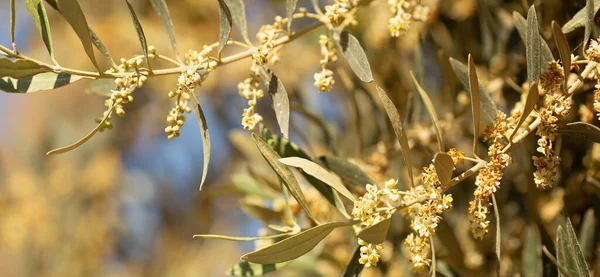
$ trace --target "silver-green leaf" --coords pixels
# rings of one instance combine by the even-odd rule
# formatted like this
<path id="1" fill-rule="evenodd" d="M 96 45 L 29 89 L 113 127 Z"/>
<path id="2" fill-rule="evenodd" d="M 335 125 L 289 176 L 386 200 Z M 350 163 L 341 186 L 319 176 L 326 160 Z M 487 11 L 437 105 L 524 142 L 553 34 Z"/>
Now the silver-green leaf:
<path id="1" fill-rule="evenodd" d="M 231 13 L 233 21 L 233 25 L 237 28 L 245 42 L 249 45 L 251 43 L 249 39 L 248 34 L 246 18 L 244 0 L 225 0 L 226 3 Z"/>
<path id="2" fill-rule="evenodd" d="M 167 31 L 171 44 L 174 54 L 178 59 L 180 58 L 178 52 L 174 29 L 172 20 L 167 6 L 164 0 L 150 0 L 152 6 L 160 18 Z"/>
<path id="3" fill-rule="evenodd" d="M 289 131 L 290 111 L 288 95 L 286 90 L 283 84 L 279 78 L 270 70 L 267 67 L 263 66 L 260 68 L 261 82 L 265 87 L 271 98 L 273 106 L 279 126 L 284 138 L 289 138 Z"/>
<path id="4" fill-rule="evenodd" d="M 130 1 L 131 0 L 125 0 L 126 3 L 134 26 L 143 52 L 145 60 L 147 65 L 150 66 L 150 63 L 148 55 L 148 47 L 145 35 L 142 27 L 140 22 L 139 21 L 134 9 Z"/>
<path id="5" fill-rule="evenodd" d="M 61 0 L 57 2 L 57 6 L 59 11 L 67 21 L 79 38 L 86 53 L 89 58 L 97 70 L 101 71 L 94 54 L 92 41 L 90 33 L 90 29 L 85 16 L 77 0 Z"/>
<path id="6" fill-rule="evenodd" d="M 351 68 L 361 81 L 369 83 L 373 81 L 373 78 L 369 62 L 365 53 L 358 40 L 352 35 L 346 31 L 342 31 L 339 36 L 339 40 L 336 40 L 339 48 L 348 62 Z"/>
<path id="7" fill-rule="evenodd" d="M 534 4 L 529 9 L 527 17 L 526 46 L 527 68 L 527 73 L 529 84 L 536 82 L 539 78 L 541 71 L 541 39 L 539 35 L 537 15 Z"/>
<path id="8" fill-rule="evenodd" d="M 54 58 L 54 52 L 52 42 L 50 26 L 48 21 L 48 17 L 44 6 L 42 0 L 25 0 L 26 7 L 32 17 L 45 45 L 51 57 Z"/>
<path id="9" fill-rule="evenodd" d="M 226 0 L 218 0 L 219 8 L 219 21 L 220 23 L 219 36 L 218 57 L 220 57 L 221 52 L 227 43 L 229 39 L 233 23 L 232 15 L 225 1 Z"/>
<path id="10" fill-rule="evenodd" d="M 54 73 L 43 73 L 32 76 L 16 79 L 8 77 L 0 78 L 0 90 L 10 93 L 28 93 L 49 90 L 58 88 L 82 79 L 84 77 L 62 73 L 58 74 Z"/>
<path id="11" fill-rule="evenodd" d="M 11 60 L 4 57 L 0 57 L 0 78 L 7 77 L 11 77 L 17 79 L 30 76 L 37 74 L 42 73 L 47 71 L 35 62 L 28 60 L 21 59 Z"/>

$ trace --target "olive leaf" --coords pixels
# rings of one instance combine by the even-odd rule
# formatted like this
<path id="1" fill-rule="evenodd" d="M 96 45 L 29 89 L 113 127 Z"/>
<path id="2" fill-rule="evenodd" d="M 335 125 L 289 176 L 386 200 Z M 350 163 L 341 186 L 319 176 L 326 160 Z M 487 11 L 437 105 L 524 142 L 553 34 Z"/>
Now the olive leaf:
<path id="1" fill-rule="evenodd" d="M 84 77 L 62 73 L 58 74 L 49 72 L 47 73 L 42 73 L 32 76 L 16 79 L 8 77 L 0 78 L 0 90 L 10 93 L 28 93 L 47 90 L 55 89 L 69 84 L 84 78 Z M 114 80 L 110 82 L 114 85 Z"/>
<path id="2" fill-rule="evenodd" d="M 304 210 L 312 221 L 318 222 L 311 213 L 305 198 L 298 183 L 290 169 L 279 161 L 281 157 L 264 141 L 254 133 L 251 133 L 256 145 L 265 159 L 283 182 L 286 187 L 299 204 Z"/>
<path id="3" fill-rule="evenodd" d="M 339 177 L 329 172 L 317 164 L 307 159 L 296 157 L 280 158 L 279 161 L 286 165 L 301 168 L 305 172 L 310 175 L 318 179 L 331 187 L 351 201 L 356 201 L 355 197 L 342 183 Z"/>
<path id="4" fill-rule="evenodd" d="M 557 232 L 557 255 L 558 263 L 567 269 L 571 276 L 590 276 L 583 254 L 572 226 L 569 218 L 566 218 L 565 228 L 559 225 Z"/>
<path id="5" fill-rule="evenodd" d="M 573 123 L 568 123 L 559 127 L 558 133 L 565 135 L 573 136 L 582 139 L 597 143 L 600 143 L 600 128 L 594 125 L 588 123 L 582 122 L 571 122 Z"/>
<path id="6" fill-rule="evenodd" d="M 94 45 L 101 53 L 110 64 L 115 68 L 117 67 L 117 66 L 114 61 L 108 50 L 102 42 L 94 31 L 91 28 L 89 29 L 91 38 Z"/>
<path id="7" fill-rule="evenodd" d="M 202 139 L 203 149 L 203 171 L 199 188 L 201 190 L 206 179 L 208 172 L 208 166 L 210 161 L 211 145 L 210 136 L 205 116 L 199 103 L 194 92 L 192 92 L 192 104 L 195 115 L 199 125 Z"/>
<path id="8" fill-rule="evenodd" d="M 358 277 L 364 268 L 364 264 L 361 264 L 359 261 L 362 255 L 360 250 L 361 246 L 359 245 L 354 252 L 354 253 L 347 266 L 344 272 L 343 277 Z"/>
<path id="9" fill-rule="evenodd" d="M 438 117 L 435 110 L 436 109 L 433 104 L 427 93 L 420 85 L 414 76 L 413 72 L 410 72 L 413 81 L 422 99 L 431 118 L 435 130 L 438 143 L 438 147 L 440 152 L 444 152 L 445 148 L 444 143 L 442 137 L 442 132 L 439 123 Z"/>
<path id="10" fill-rule="evenodd" d="M 594 1 L 592 0 L 587 0 L 585 8 L 586 14 L 585 28 L 584 32 L 583 49 L 587 49 L 587 46 L 593 31 L 594 25 L 594 18 L 595 14 Z"/>
<path id="11" fill-rule="evenodd" d="M 370 66 L 366 55 L 358 40 L 352 35 L 346 31 L 342 31 L 339 35 L 339 39 L 336 42 L 344 57 L 345 57 L 354 73 L 356 74 L 361 81 L 369 83 L 373 81 L 373 78 Z"/>
<path id="12" fill-rule="evenodd" d="M 562 62 L 565 73 L 567 73 L 570 71 L 571 63 L 571 49 L 569 45 L 568 41 L 565 35 L 558 24 L 554 21 L 552 21 L 552 25 L 553 35 L 555 39 L 555 42 L 558 49 L 560 58 Z M 564 82 L 563 87 L 565 89 L 567 88 L 567 84 L 568 78 L 564 78 Z"/>
<path id="13" fill-rule="evenodd" d="M 522 15 L 517 12 L 513 12 L 513 18 L 516 28 L 521 39 L 527 46 L 528 40 L 527 33 L 529 28 L 528 23 Z M 541 47 L 541 63 L 544 65 L 553 60 L 554 60 L 552 53 L 548 44 L 543 38 L 538 31 L 538 35 Z M 548 66 L 541 66 L 540 71 L 542 74 L 548 71 Z"/>
<path id="14" fill-rule="evenodd" d="M 589 6 L 586 3 L 586 6 L 575 14 L 572 19 L 565 23 L 562 28 L 562 32 L 566 34 L 570 33 L 571 32 L 580 27 L 582 27 L 586 26 L 587 22 L 587 15 Z M 594 3 L 594 8 L 593 10 L 594 14 L 597 12 L 600 7 L 600 0 L 595 0 Z"/>
<path id="15" fill-rule="evenodd" d="M 528 225 L 525 231 L 525 237 L 523 241 L 524 243 L 522 250 L 522 273 L 524 277 L 538 277 L 542 276 L 542 259 L 541 255 L 542 249 L 540 234 L 535 225 Z"/>
<path id="16" fill-rule="evenodd" d="M 90 33 L 90 29 L 85 16 L 77 0 L 62 0 L 57 2 L 58 11 L 61 13 L 78 36 L 87 55 L 97 70 L 100 72 L 102 71 L 99 67 L 93 51 L 93 45 Z"/>
<path id="17" fill-rule="evenodd" d="M 466 65 L 450 57 L 450 62 L 454 71 L 464 87 L 469 89 L 473 104 L 473 91 L 479 94 L 478 99 L 479 97 L 480 114 L 478 122 L 479 127 L 481 128 L 477 134 L 480 135 L 486 127 L 492 125 L 495 121 L 497 113 L 497 108 L 490 95 L 480 82 L 474 83 L 477 79 L 474 61 L 473 63 L 471 72 L 469 71 Z M 476 120 L 477 116 L 473 118 Z"/>
<path id="18" fill-rule="evenodd" d="M 595 219 L 594 210 L 591 208 L 586 211 L 581 224 L 581 228 L 578 236 L 581 248 L 583 253 L 586 260 L 590 260 L 592 258 L 594 247 L 594 241 L 596 220 Z"/>
<path id="19" fill-rule="evenodd" d="M 225 0 L 226 3 L 230 11 L 232 16 L 233 24 L 238 30 L 242 36 L 242 37 L 246 43 L 250 44 L 250 39 L 249 41 L 247 26 L 244 1 L 242 0 Z"/>
<path id="20" fill-rule="evenodd" d="M 30 76 L 47 71 L 35 62 L 29 60 L 19 59 L 14 60 L 14 61 L 4 57 L 0 57 L 0 78 L 5 77 L 9 77 L 17 79 Z"/>
<path id="21" fill-rule="evenodd" d="M 492 199 L 492 204 L 494 211 L 495 223 L 495 244 L 494 248 L 496 256 L 496 261 L 497 265 L 496 270 L 497 276 L 500 276 L 500 272 L 501 266 L 500 262 L 501 260 L 501 226 L 499 209 L 497 203 L 494 193 L 491 197 Z"/>
<path id="22" fill-rule="evenodd" d="M 541 71 L 541 39 L 539 35 L 537 15 L 534 4 L 529 9 L 527 17 L 526 44 L 527 72 L 528 80 L 530 85 L 539 79 Z"/>
<path id="23" fill-rule="evenodd" d="M 150 0 L 152 6 L 160 18 L 167 31 L 171 44 L 174 54 L 179 60 L 180 58 L 178 52 L 174 29 L 172 20 L 167 6 L 164 0 Z"/>
<path id="24" fill-rule="evenodd" d="M 291 235 L 288 233 L 280 233 L 282 234 L 277 234 L 268 236 L 260 237 L 248 237 L 228 236 L 224 235 L 204 234 L 199 234 L 193 235 L 193 239 L 194 238 L 213 239 L 231 241 L 246 242 L 248 241 L 267 240 L 275 239 L 285 237 Z"/>
<path id="25" fill-rule="evenodd" d="M 441 183 L 443 187 L 446 187 L 450 182 L 452 178 L 452 174 L 454 169 L 454 164 L 451 156 L 445 153 L 437 153 L 434 158 L 434 164 L 435 170 Z"/>
<path id="26" fill-rule="evenodd" d="M 52 150 L 46 153 L 46 155 L 59 154 L 67 152 L 72 150 L 82 145 L 94 136 L 100 129 L 105 123 L 111 115 L 114 109 L 114 105 L 113 107 L 112 105 L 108 112 L 93 130 L 91 131 L 85 136 L 79 140 L 72 144 Z"/>
<path id="27" fill-rule="evenodd" d="M 218 0 L 219 6 L 219 21 L 220 23 L 219 36 L 218 57 L 221 57 L 221 52 L 227 43 L 229 39 L 233 22 L 232 16 L 230 11 L 227 5 L 224 0 Z"/>
<path id="28" fill-rule="evenodd" d="M 141 45 L 145 60 L 147 65 L 150 66 L 150 61 L 148 55 L 148 47 L 145 35 L 142 27 L 140 22 L 139 21 L 134 9 L 130 1 L 131 0 L 125 0 L 126 3 L 134 26 L 139 40 Z"/>
<path id="29" fill-rule="evenodd" d="M 473 154 L 477 156 L 477 141 L 480 134 L 481 116 L 481 100 L 480 92 L 479 83 L 476 70 L 476 67 L 471 55 L 469 53 L 468 60 L 469 90 L 471 94 L 471 101 L 473 120 L 474 139 L 473 146 Z"/>
<path id="30" fill-rule="evenodd" d="M 292 261 L 280 263 L 272 264 L 259 264 L 251 263 L 247 261 L 242 261 L 231 268 L 225 273 L 231 276 L 244 277 L 251 277 L 262 276 L 269 273 L 276 271 L 290 264 Z"/>
<path id="31" fill-rule="evenodd" d="M 335 173 L 341 177 L 345 181 L 349 184 L 355 186 L 359 187 L 364 188 L 366 184 L 376 184 L 375 181 L 358 166 L 343 158 L 332 156 L 323 156 L 319 158 L 327 168 Z"/>
<path id="32" fill-rule="evenodd" d="M 387 115 L 390 120 L 391 124 L 400 144 L 404 159 L 405 164 L 409 175 L 410 180 L 412 185 L 414 185 L 414 180 L 412 169 L 412 164 L 410 154 L 410 149 L 407 136 L 403 127 L 401 118 L 396 107 L 392 101 L 384 90 L 378 86 L 376 86 L 380 100 L 381 100 Z"/>
<path id="33" fill-rule="evenodd" d="M 512 139 L 516 134 L 519 130 L 520 127 L 529 115 L 534 109 L 539 99 L 538 85 L 537 81 L 533 83 L 529 89 L 526 101 L 522 112 L 518 122 L 513 132 L 510 137 L 510 141 L 512 141 Z"/>
<path id="34" fill-rule="evenodd" d="M 260 69 L 261 82 L 266 88 L 272 100 L 273 108 L 274 109 L 279 126 L 284 138 L 289 138 L 289 130 L 290 112 L 289 101 L 287 92 L 280 79 L 271 71 L 267 67 L 263 66 Z"/>
<path id="35" fill-rule="evenodd" d="M 15 36 L 15 29 L 16 15 L 15 0 L 10 0 L 10 4 L 9 2 L 10 8 L 10 35 L 11 43 L 14 51 L 16 49 Z"/>
<path id="36" fill-rule="evenodd" d="M 288 20 L 288 29 L 291 28 L 292 21 L 293 19 L 293 15 L 296 9 L 297 4 L 298 0 L 286 0 L 286 12 Z"/>
<path id="37" fill-rule="evenodd" d="M 256 180 L 250 176 L 241 174 L 236 174 L 232 176 L 232 180 L 233 186 L 243 193 L 250 195 L 255 195 L 260 197 L 264 199 L 272 199 L 277 196 L 269 190 L 262 188 L 260 184 Z"/>
<path id="38" fill-rule="evenodd" d="M 54 53 L 51 36 L 51 32 L 47 14 L 44 6 L 41 0 L 25 0 L 26 7 L 28 11 L 33 19 L 43 41 L 51 57 L 54 58 Z"/>
<path id="39" fill-rule="evenodd" d="M 381 221 L 373 225 L 363 229 L 357 234 L 358 237 L 368 243 L 375 244 L 380 244 L 384 242 L 387 236 L 388 231 L 391 224 L 391 217 Z"/>
<path id="40" fill-rule="evenodd" d="M 267 264 L 280 263 L 298 258 L 311 250 L 330 233 L 337 228 L 351 225 L 351 223 L 345 222 L 330 222 L 309 229 L 264 248 L 244 255 L 240 258 L 243 260 L 259 264 Z"/>

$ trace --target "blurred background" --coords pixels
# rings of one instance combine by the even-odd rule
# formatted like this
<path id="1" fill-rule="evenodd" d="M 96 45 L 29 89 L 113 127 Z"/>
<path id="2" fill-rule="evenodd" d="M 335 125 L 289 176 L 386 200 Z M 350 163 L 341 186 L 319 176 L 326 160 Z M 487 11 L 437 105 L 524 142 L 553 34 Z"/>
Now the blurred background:
<path id="1" fill-rule="evenodd" d="M 163 130 L 172 104 L 166 93 L 176 86 L 176 75 L 150 79 L 142 89 L 134 91 L 135 102 L 126 106 L 127 116 L 113 119 L 114 130 L 100 133 L 78 149 L 61 155 L 45 156 L 46 151 L 77 141 L 95 127 L 94 119 L 102 114 L 104 97 L 89 89 L 91 81 L 85 80 L 56 90 L 27 94 L 0 94 L 0 276 L 224 276 L 224 272 L 238 261 L 242 254 L 253 250 L 255 244 L 193 239 L 194 234 L 214 233 L 238 236 L 260 236 L 262 223 L 240 210 L 240 201 L 248 201 L 231 178 L 256 174 L 248 166 L 250 160 L 254 168 L 260 163 L 248 132 L 241 129 L 241 114 L 247 102 L 237 93 L 237 83 L 246 78 L 251 60 L 245 60 L 219 68 L 197 90 L 212 137 L 212 151 L 207 182 L 199 193 L 203 157 L 200 133 L 194 116 L 189 115 L 180 137 L 169 142 Z M 467 153 L 471 147 L 469 104 L 463 89 L 452 86 L 441 61 L 449 56 L 464 61 L 470 52 L 480 64 L 479 74 L 501 109 L 507 113 L 522 94 L 511 85 L 526 81 L 524 48 L 511 20 L 513 10 L 525 14 L 527 1 L 429 0 L 433 16 L 427 23 L 416 23 L 403 39 L 390 38 L 387 26 L 390 13 L 386 1 L 377 1 L 358 12 L 359 25 L 349 31 L 358 37 L 368 55 L 377 82 L 388 91 L 411 125 L 409 135 L 416 168 L 429 164 L 435 150 L 435 135 L 424 107 L 414 95 L 409 73 L 412 69 L 438 108 L 447 144 Z M 318 37 L 325 30 L 319 29 L 283 48 L 280 65 L 272 67 L 290 94 L 293 109 L 291 139 L 313 156 L 335 153 L 358 164 L 378 182 L 394 177 L 407 181 L 401 155 L 371 87 L 360 85 L 342 60 L 336 64 L 336 83 L 331 93 L 320 93 L 313 85 L 313 74 L 320 70 Z M 535 137 L 517 150 L 498 198 L 503 213 L 503 275 L 512 276 L 519 273 L 523 231 L 532 217 L 541 226 L 553 226 L 555 217 L 566 210 L 571 216 L 577 227 L 584 212 L 598 208 L 600 188 L 584 180 L 587 175 L 597 176 L 600 149 L 587 143 L 564 141 L 561 182 L 554 190 L 533 193 L 530 153 L 535 153 Z M 454 270 L 472 277 L 485 275 L 493 269 L 485 267 L 493 260 L 493 236 L 489 236 L 480 244 L 469 236 L 466 206 L 472 195 L 472 180 L 454 189 L 455 207 L 446 218 L 449 229 L 440 229 L 440 239 L 458 244 L 442 246 L 438 254 L 452 264 Z M 124 0 L 80 1 L 89 23 L 116 59 L 140 54 L 139 43 Z M 218 3 L 213 0 L 168 1 L 181 53 L 218 41 Z M 273 275 L 284 276 L 339 276 L 350 258 L 357 242 L 336 235 L 327 242 L 333 255 L 295 263 Z M 47 6 L 57 59 L 63 67 L 93 70 L 74 32 L 57 12 Z M 21 52 L 44 61 L 50 61 L 44 46 L 22 1 L 17 1 L 16 42 Z M 391 240 L 398 242 L 383 259 L 388 266 L 363 272 L 363 276 L 411 276 L 400 247 L 407 233 L 406 222 L 396 219 Z M 172 55 L 164 27 L 147 0 L 131 0 L 149 41 L 159 53 Z M 271 24 L 275 15 L 285 15 L 285 1 L 251 0 L 245 2 L 251 38 L 262 24 Z M 551 39 L 550 24 L 553 19 L 562 24 L 585 5 L 585 1 L 539 1 L 543 35 Z M 0 44 L 9 46 L 9 1 L 0 4 Z M 272 132 L 278 130 L 269 98 L 259 102 L 259 112 Z M 297 20 L 294 29 L 310 24 L 309 20 Z M 240 48 L 228 47 L 223 55 L 234 53 Z M 569 39 L 580 41 L 581 34 L 574 33 Z M 299 1 L 299 6 L 310 7 L 309 1 Z M 591 261 L 599 254 L 595 247 Z M 548 40 L 556 56 L 556 47 Z"/>

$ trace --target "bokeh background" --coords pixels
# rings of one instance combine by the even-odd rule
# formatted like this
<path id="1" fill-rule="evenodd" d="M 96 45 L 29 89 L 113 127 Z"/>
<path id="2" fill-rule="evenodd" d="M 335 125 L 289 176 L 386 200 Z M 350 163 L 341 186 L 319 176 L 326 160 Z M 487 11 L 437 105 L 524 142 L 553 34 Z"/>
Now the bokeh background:
<path id="1" fill-rule="evenodd" d="M 143 88 L 135 91 L 135 102 L 126 107 L 127 117 L 113 119 L 114 129 L 97 135 L 78 149 L 61 155 L 45 156 L 48 150 L 68 144 L 87 134 L 95 125 L 94 119 L 102 114 L 104 97 L 89 88 L 91 81 L 85 80 L 59 89 L 26 95 L 0 93 L 0 276 L 223 276 L 226 269 L 239 262 L 240 255 L 254 249 L 254 244 L 192 239 L 193 234 L 210 233 L 243 236 L 259 236 L 262 223 L 243 214 L 238 204 L 242 195 L 232 184 L 232 175 L 248 172 L 248 160 L 256 156 L 248 133 L 240 128 L 241 114 L 246 102 L 237 93 L 237 84 L 247 76 L 250 60 L 245 60 L 217 69 L 197 91 L 213 139 L 208 178 L 203 190 L 198 192 L 203 160 L 200 132 L 194 117 L 189 115 L 180 138 L 169 141 L 164 132 L 166 116 L 172 105 L 166 93 L 176 85 L 176 76 L 151 78 Z M 422 104 L 407 92 L 413 90 L 408 72 L 413 69 L 438 108 L 448 144 L 468 152 L 472 139 L 469 135 L 468 98 L 448 86 L 439 61 L 438 49 L 462 61 L 471 52 L 483 65 L 479 73 L 503 111 L 507 111 L 521 96 L 511 88 L 507 80 L 524 81 L 525 52 L 511 22 L 511 11 L 525 12 L 522 1 L 445 0 L 427 2 L 432 5 L 433 19 L 426 24 L 417 23 L 403 39 L 390 38 L 387 28 L 388 9 L 385 1 L 379 1 L 358 14 L 360 25 L 350 31 L 362 40 L 378 82 L 389 91 L 403 114 L 411 110 L 409 134 L 417 166 L 425 166 L 433 156 L 434 134 Z M 352 73 L 339 61 L 340 74 L 331 93 L 319 93 L 313 85 L 313 74 L 320 69 L 318 37 L 324 31 L 320 29 L 284 47 L 281 64 L 272 68 L 287 87 L 293 104 L 291 139 L 315 156 L 335 151 L 341 156 L 355 159 L 378 181 L 386 177 L 406 178 L 397 147 L 391 146 L 395 140 L 386 125 L 387 121 L 368 89 L 353 84 Z M 574 177 L 550 191 L 532 195 L 530 157 L 524 155 L 513 158 L 516 164 L 506 173 L 511 181 L 498 197 L 505 219 L 505 274 L 518 272 L 523 231 L 529 216 L 540 218 L 541 224 L 550 224 L 563 209 L 575 216 L 574 225 L 578 225 L 582 214 L 591 207 L 598 209 L 598 189 Z M 124 0 L 87 1 L 79 0 L 89 22 L 115 59 L 140 54 L 139 43 Z M 218 39 L 218 3 L 213 0 L 168 1 L 180 50 L 197 49 Z M 493 252 L 491 235 L 479 246 L 468 234 L 466 207 L 473 188 L 466 185 L 453 191 L 457 204 L 448 222 L 465 258 L 461 265 L 470 276 L 486 275 Z M 55 11 L 47 7 L 58 62 L 65 67 L 93 69 L 74 32 Z M 337 258 L 295 264 L 277 273 L 281 276 L 339 276 L 356 245 L 340 242 Z M 40 60 L 49 61 L 45 48 L 22 1 L 17 1 L 16 43 L 21 51 Z M 132 0 L 149 43 L 166 55 L 172 53 L 165 30 L 147 0 Z M 584 176 L 599 149 L 586 144 L 565 142 L 564 176 Z M 245 4 L 251 35 L 263 24 L 272 23 L 274 16 L 285 14 L 285 1 L 249 0 Z M 540 21 L 544 27 L 555 18 L 562 23 L 583 6 L 585 1 L 545 0 Z M 0 44 L 9 46 L 9 2 L 0 3 Z M 401 255 L 389 254 L 396 263 L 396 267 L 382 269 L 391 276 L 408 275 L 408 265 Z M 259 110 L 271 130 L 277 130 L 269 99 L 259 103 Z M 329 135 L 305 116 L 307 112 L 324 119 Z M 400 242 L 406 232 L 406 223 L 399 223 L 395 240 Z M 440 249 L 441 257 L 454 255 L 456 249 Z M 518 151 L 535 151 L 533 140 Z M 381 271 L 365 271 L 365 276 L 379 276 Z M 234 53 L 237 49 L 230 46 L 223 54 Z M 299 1 L 299 6 L 310 6 L 308 1 Z M 298 20 L 298 28 L 310 22 Z"/>

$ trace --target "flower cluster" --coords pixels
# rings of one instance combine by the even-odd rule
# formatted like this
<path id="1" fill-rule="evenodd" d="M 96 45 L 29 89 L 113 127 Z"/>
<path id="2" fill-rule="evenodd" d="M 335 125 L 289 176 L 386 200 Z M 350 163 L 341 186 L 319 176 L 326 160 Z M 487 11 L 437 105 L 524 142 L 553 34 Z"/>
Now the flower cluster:
<path id="1" fill-rule="evenodd" d="M 544 104 L 539 113 L 541 122 L 535 134 L 539 136 L 537 151 L 542 155 L 539 157 L 532 157 L 536 170 L 534 173 L 534 180 L 537 187 L 547 188 L 551 187 L 555 180 L 557 171 L 560 164 L 560 157 L 554 155 L 553 144 L 558 126 L 558 122 L 569 113 L 572 103 L 571 95 L 563 93 L 559 88 L 562 81 L 559 77 L 560 75 L 564 81 L 564 75 L 563 68 L 556 62 L 549 62 L 550 70 L 546 75 L 558 76 L 555 81 L 556 85 L 549 87 L 544 98 Z"/>
<path id="2" fill-rule="evenodd" d="M 443 188 L 433 164 L 423 168 L 419 184 L 412 187 L 410 191 L 403 193 L 402 203 L 406 207 L 405 211 L 405 215 L 412 218 L 410 225 L 414 232 L 408 236 L 405 241 L 405 245 L 411 254 L 410 260 L 415 270 L 421 270 L 430 264 L 430 259 L 428 258 L 430 246 L 429 241 L 441 219 L 441 214 L 446 210 L 452 207 L 453 197 L 449 194 L 443 194 Z M 464 162 L 464 153 L 452 149 L 446 153 L 451 156 L 454 165 Z"/>
<path id="3" fill-rule="evenodd" d="M 486 220 L 490 211 L 491 203 L 491 198 L 500 186 L 503 175 L 503 170 L 512 163 L 512 158 L 502 150 L 505 148 L 504 139 L 507 132 L 515 127 L 518 117 L 514 116 L 508 119 L 504 113 L 499 111 L 494 125 L 487 128 L 484 133 L 484 139 L 491 143 L 488 149 L 489 160 L 485 167 L 479 171 L 475 182 L 476 188 L 474 192 L 475 199 L 469 202 L 470 227 L 474 237 L 480 239 L 488 232 L 488 226 L 490 221 Z"/>
<path id="4" fill-rule="evenodd" d="M 349 22 L 349 24 L 357 24 L 353 14 L 350 10 L 357 4 L 357 0 L 336 0 L 335 4 L 325 6 L 325 13 L 321 16 L 320 21 L 326 24 L 330 28 L 339 26 L 345 21 Z"/>
<path id="5" fill-rule="evenodd" d="M 100 133 L 101 132 L 107 129 L 112 129 L 111 116 L 113 110 L 121 117 L 125 116 L 125 111 L 123 105 L 134 101 L 132 94 L 136 88 L 141 88 L 147 79 L 148 74 L 148 70 L 142 67 L 143 60 L 140 56 L 129 60 L 121 59 L 121 63 L 115 68 L 111 68 L 111 71 L 116 72 L 124 72 L 130 70 L 134 70 L 131 74 L 124 77 L 115 79 L 116 89 L 111 91 L 111 95 L 109 99 L 105 100 L 105 105 L 108 109 L 104 112 L 102 117 L 96 119 L 96 123 L 101 123 L 104 118 L 107 118 L 99 128 Z"/>
<path id="6" fill-rule="evenodd" d="M 280 16 L 275 16 L 275 21 L 272 25 L 267 24 L 262 26 L 256 36 L 258 40 L 261 45 L 256 48 L 252 56 L 254 64 L 258 65 L 262 65 L 266 64 L 269 60 L 269 55 L 271 58 L 271 62 L 276 63 L 280 61 L 278 48 L 275 48 L 275 40 L 281 35 L 286 35 L 285 27 L 288 21 L 288 18 L 283 18 Z"/>
<path id="7" fill-rule="evenodd" d="M 394 37 L 399 37 L 405 34 L 405 33 L 410 27 L 412 21 L 424 21 L 427 19 L 429 12 L 429 7 L 421 5 L 421 0 L 388 0 L 388 3 L 393 14 L 393 17 L 390 18 L 388 26 L 391 34 Z"/>
<path id="8" fill-rule="evenodd" d="M 333 73 L 328 67 L 328 63 L 337 61 L 337 52 L 335 44 L 331 41 L 329 37 L 325 35 L 321 35 L 319 41 L 321 48 L 321 54 L 324 58 L 320 60 L 321 67 L 321 71 L 314 74 L 314 78 L 315 80 L 314 85 L 318 88 L 320 92 L 325 92 L 329 91 L 335 82 L 333 78 Z"/>
<path id="9" fill-rule="evenodd" d="M 598 79 L 598 83 L 595 86 L 596 89 L 594 90 L 593 107 L 595 111 L 596 112 L 598 113 L 596 115 L 600 121 L 600 79 Z"/>
<path id="10" fill-rule="evenodd" d="M 264 95 L 264 91 L 261 89 L 259 89 L 260 85 L 260 69 L 257 65 L 253 64 L 251 67 L 251 72 L 248 78 L 238 84 L 238 88 L 239 94 L 243 97 L 248 100 L 248 108 L 244 109 L 242 116 L 243 116 L 241 124 L 247 130 L 253 130 L 262 120 L 262 118 L 256 111 L 257 100 L 263 99 Z"/>
<path id="11" fill-rule="evenodd" d="M 355 202 L 352 212 L 353 219 L 359 222 L 355 227 L 356 232 L 374 225 L 386 219 L 390 218 L 395 210 L 391 204 L 398 204 L 400 201 L 400 192 L 396 187 L 398 181 L 394 179 L 390 179 L 384 183 L 384 189 L 379 189 L 376 185 L 366 184 L 366 193 Z M 367 267 L 376 266 L 380 256 L 379 251 L 383 249 L 382 244 L 370 244 L 359 239 L 361 255 L 359 262 Z"/>

